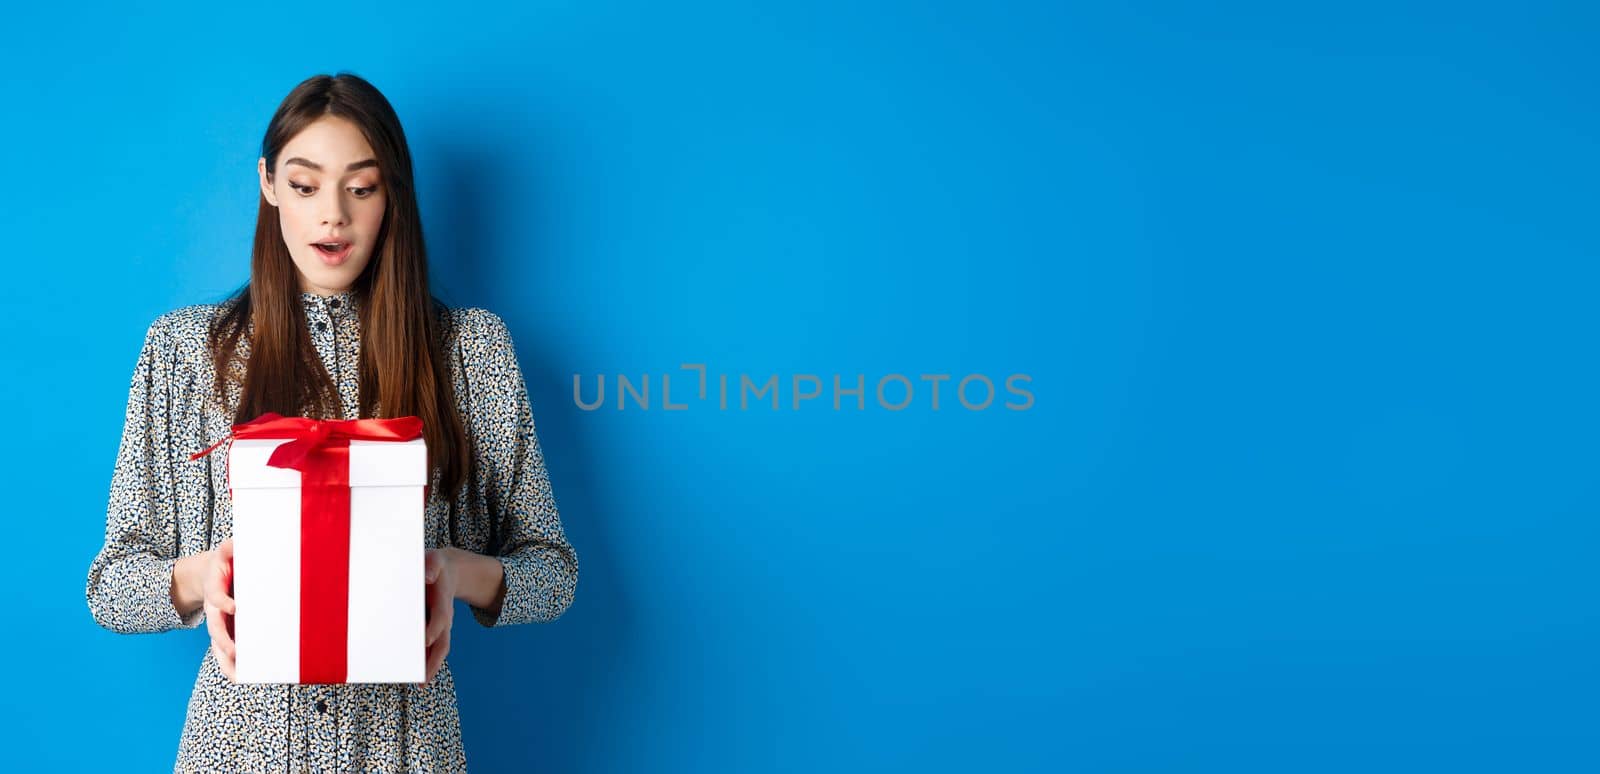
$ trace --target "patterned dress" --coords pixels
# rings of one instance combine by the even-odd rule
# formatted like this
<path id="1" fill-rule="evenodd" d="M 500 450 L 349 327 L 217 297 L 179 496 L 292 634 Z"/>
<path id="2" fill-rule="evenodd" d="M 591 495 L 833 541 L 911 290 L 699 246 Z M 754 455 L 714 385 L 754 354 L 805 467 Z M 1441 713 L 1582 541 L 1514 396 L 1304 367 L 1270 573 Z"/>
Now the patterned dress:
<path id="1" fill-rule="evenodd" d="M 214 369 L 205 342 L 207 326 L 223 305 L 187 306 L 161 315 L 149 327 L 131 380 L 127 412 L 111 486 L 104 544 L 87 572 L 87 602 L 97 623 L 120 633 L 148 633 L 200 626 L 201 611 L 180 618 L 170 594 L 176 558 L 209 550 L 233 533 L 223 450 L 192 462 L 188 456 L 229 434 L 240 388 L 230 383 L 227 408 L 218 406 L 212 391 Z M 437 473 L 431 481 L 425 514 L 427 547 L 453 546 L 500 558 L 507 590 L 499 615 L 472 606 L 473 617 L 484 627 L 554 620 L 572 604 L 578 573 L 577 555 L 565 537 L 538 442 L 526 390 L 509 333 L 499 317 L 482 309 L 441 308 L 458 409 L 474 447 L 475 473 L 453 505 L 440 497 Z M 453 679 L 448 659 L 430 684 L 234 685 L 220 670 L 208 642 L 190 699 L 175 771 L 459 771 L 466 767 Z M 337 386 L 345 417 L 357 417 L 360 332 L 356 293 L 349 291 L 329 297 L 303 292 L 301 299 L 317 354 Z M 240 339 L 241 357 L 248 354 L 248 337 Z"/>

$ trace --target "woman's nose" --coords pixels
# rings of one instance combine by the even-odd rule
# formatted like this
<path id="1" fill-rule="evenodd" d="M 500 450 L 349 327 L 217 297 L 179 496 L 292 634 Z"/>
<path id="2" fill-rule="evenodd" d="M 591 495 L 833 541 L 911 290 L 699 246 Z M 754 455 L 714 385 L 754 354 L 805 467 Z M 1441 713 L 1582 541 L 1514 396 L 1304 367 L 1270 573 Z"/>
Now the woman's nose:
<path id="1" fill-rule="evenodd" d="M 346 225 L 348 221 L 346 208 L 342 197 L 336 194 L 327 198 L 332 202 L 325 202 L 322 221 L 324 225 L 332 225 L 339 226 Z"/>

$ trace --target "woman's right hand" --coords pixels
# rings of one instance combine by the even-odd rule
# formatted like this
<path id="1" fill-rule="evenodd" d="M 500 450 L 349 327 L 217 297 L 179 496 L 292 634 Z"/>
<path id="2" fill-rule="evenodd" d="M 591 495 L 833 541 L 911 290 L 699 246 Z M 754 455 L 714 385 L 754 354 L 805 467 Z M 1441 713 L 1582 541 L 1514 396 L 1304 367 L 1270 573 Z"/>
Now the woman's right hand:
<path id="1" fill-rule="evenodd" d="M 233 539 L 229 537 L 208 553 L 202 576 L 202 584 L 204 599 L 203 606 L 207 628 L 211 638 L 211 646 L 220 669 L 232 682 L 235 678 L 235 660 L 236 654 L 232 631 L 233 616 L 236 612 L 235 601 L 232 596 L 232 577 Z"/>

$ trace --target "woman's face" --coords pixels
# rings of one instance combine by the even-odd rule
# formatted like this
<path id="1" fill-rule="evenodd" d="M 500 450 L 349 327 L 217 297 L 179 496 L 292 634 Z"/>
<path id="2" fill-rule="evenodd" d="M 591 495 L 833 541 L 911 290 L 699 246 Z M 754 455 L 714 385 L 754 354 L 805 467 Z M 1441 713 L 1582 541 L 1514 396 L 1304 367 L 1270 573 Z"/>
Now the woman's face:
<path id="1" fill-rule="evenodd" d="M 326 296 L 349 289 L 371 258 L 385 212 L 385 191 L 375 155 L 359 129 L 352 122 L 333 116 L 323 116 L 294 136 L 280 152 L 277 169 L 268 171 L 265 158 L 257 160 L 261 189 L 267 201 L 278 209 L 282 235 L 295 264 L 302 289 Z"/>

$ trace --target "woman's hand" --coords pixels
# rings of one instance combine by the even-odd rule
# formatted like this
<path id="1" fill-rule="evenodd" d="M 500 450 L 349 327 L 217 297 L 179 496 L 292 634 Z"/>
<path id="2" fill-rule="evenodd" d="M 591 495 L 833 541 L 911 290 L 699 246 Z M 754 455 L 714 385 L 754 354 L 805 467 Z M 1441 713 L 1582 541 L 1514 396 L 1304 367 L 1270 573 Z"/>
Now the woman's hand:
<path id="1" fill-rule="evenodd" d="M 236 654 L 233 636 L 233 617 L 236 612 L 236 606 L 232 594 L 233 539 L 230 537 L 219 544 L 216 548 L 206 552 L 206 561 L 202 569 L 203 605 L 206 623 L 212 642 L 211 646 L 216 656 L 216 660 L 221 670 L 232 682 L 235 678 L 235 662 Z"/>
<path id="2" fill-rule="evenodd" d="M 426 680 L 431 684 L 440 669 L 450 646 L 450 635 L 458 583 L 457 568 L 448 549 L 432 549 L 425 552 L 426 613 L 425 643 L 426 647 Z"/>

